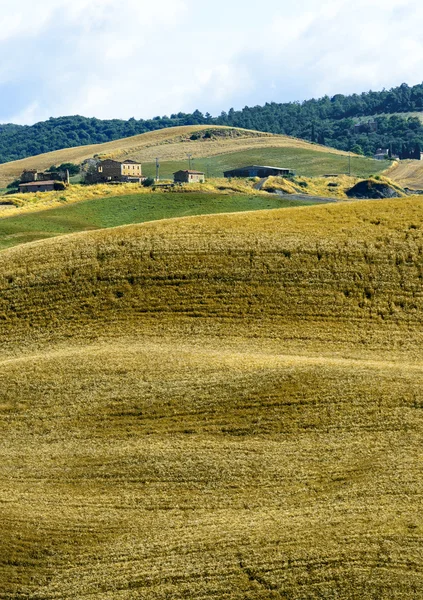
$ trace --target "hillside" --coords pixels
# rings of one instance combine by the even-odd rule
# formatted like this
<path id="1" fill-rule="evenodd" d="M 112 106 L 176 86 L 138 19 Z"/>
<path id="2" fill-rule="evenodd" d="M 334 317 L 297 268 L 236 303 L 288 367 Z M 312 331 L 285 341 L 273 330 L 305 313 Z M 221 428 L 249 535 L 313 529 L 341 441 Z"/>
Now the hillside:
<path id="1" fill-rule="evenodd" d="M 147 163 L 146 174 L 155 174 L 155 158 L 160 158 L 162 176 L 170 176 L 176 168 L 188 168 L 188 154 L 192 154 L 195 160 L 195 166 L 209 170 L 211 175 L 222 176 L 224 168 L 232 168 L 253 160 L 259 160 L 261 165 L 267 160 L 288 160 L 300 165 L 306 175 L 348 171 L 348 162 L 347 153 L 285 136 L 268 134 L 234 128 L 198 126 L 174 128 L 148 133 L 99 145 L 65 149 L 0 165 L 0 187 L 19 177 L 23 170 L 36 169 L 43 170 L 53 165 L 69 162 L 79 163 L 95 155 L 124 160 L 128 158 Z M 375 172 L 381 168 L 380 163 L 361 157 L 353 157 L 353 167 L 358 172 Z M 208 131 L 211 137 L 204 137 Z"/>
<path id="2" fill-rule="evenodd" d="M 422 587 L 423 494 L 421 471 L 423 304 L 421 291 L 423 201 L 416 198 L 186 218 L 80 233 L 19 246 L 0 252 L 1 424 L 0 598 L 7 600 L 22 598 L 112 599 L 223 598 L 234 600 L 359 598 L 363 600 L 419 598 Z"/>
<path id="3" fill-rule="evenodd" d="M 346 153 L 334 152 L 327 148 L 315 145 L 300 146 L 293 140 L 292 145 L 270 147 L 258 146 L 245 150 L 239 150 L 208 157 L 194 158 L 193 167 L 206 173 L 207 177 L 222 177 L 224 171 L 246 165 L 256 164 L 287 165 L 293 168 L 299 176 L 316 177 L 328 174 L 347 174 L 350 168 L 353 176 L 365 178 L 373 174 L 380 173 L 390 166 L 391 162 L 379 161 L 352 154 L 350 160 Z M 172 178 L 175 171 L 187 168 L 187 159 L 168 161 L 164 160 L 160 162 L 160 176 L 166 178 Z M 145 174 L 153 177 L 155 173 L 155 164 L 147 162 L 142 166 Z"/>
<path id="4" fill-rule="evenodd" d="M 35 211 L 24 209 L 20 213 L 18 208 L 12 215 L 8 210 L 0 220 L 0 250 L 31 241 L 63 235 L 68 233 L 113 227 L 149 221 L 194 215 L 226 213 L 311 205 L 319 202 L 313 198 L 298 200 L 288 197 L 250 192 L 225 194 L 213 192 L 167 193 L 134 193 L 132 189 L 122 196 L 108 195 L 94 199 L 60 205 L 42 205 Z"/>
<path id="5" fill-rule="evenodd" d="M 409 160 L 394 163 L 391 168 L 387 171 L 387 175 L 394 180 L 400 185 L 404 187 L 407 187 L 413 190 L 419 190 L 423 189 L 423 161 Z"/>
<path id="6" fill-rule="evenodd" d="M 0 125 L 0 164 L 65 148 L 71 149 L 82 145 L 101 144 L 150 132 L 174 127 L 204 125 L 208 127 L 227 126 L 291 136 L 350 151 L 357 145 L 361 146 L 365 154 L 372 155 L 379 147 L 388 148 L 392 145 L 393 152 L 404 158 L 412 158 L 417 146 L 423 148 L 423 125 L 419 117 L 423 112 L 423 84 L 410 87 L 406 83 L 398 87 L 377 92 L 373 91 L 345 96 L 341 94 L 298 102 L 281 103 L 271 102 L 262 106 L 246 107 L 241 110 L 231 109 L 214 118 L 208 112 L 204 115 L 196 109 L 192 114 L 179 113 L 147 120 L 132 118 L 128 120 L 87 118 L 79 115 L 54 118 L 28 126 L 10 124 Z M 355 124 L 369 116 L 377 122 L 377 130 L 356 129 Z"/>

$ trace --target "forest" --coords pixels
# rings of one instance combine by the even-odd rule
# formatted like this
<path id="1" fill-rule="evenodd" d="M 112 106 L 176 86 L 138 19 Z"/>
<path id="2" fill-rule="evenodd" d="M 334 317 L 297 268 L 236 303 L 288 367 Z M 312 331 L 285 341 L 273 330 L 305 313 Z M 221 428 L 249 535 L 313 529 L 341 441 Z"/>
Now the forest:
<path id="1" fill-rule="evenodd" d="M 423 83 L 412 87 L 404 83 L 398 87 L 377 92 L 370 91 L 361 94 L 326 96 L 301 102 L 277 103 L 267 103 L 263 106 L 245 107 L 241 110 L 230 109 L 216 117 L 196 110 L 192 113 L 179 113 L 156 117 L 146 120 L 132 118 L 128 120 L 87 118 L 79 115 L 54 118 L 32 125 L 0 124 L 0 163 L 11 161 L 59 149 L 106 142 L 168 127 L 201 124 L 227 125 L 292 136 L 341 149 L 371 155 L 379 148 L 388 149 L 390 153 L 397 154 L 402 158 L 418 157 L 423 146 L 423 124 L 418 115 L 409 113 L 423 113 Z"/>

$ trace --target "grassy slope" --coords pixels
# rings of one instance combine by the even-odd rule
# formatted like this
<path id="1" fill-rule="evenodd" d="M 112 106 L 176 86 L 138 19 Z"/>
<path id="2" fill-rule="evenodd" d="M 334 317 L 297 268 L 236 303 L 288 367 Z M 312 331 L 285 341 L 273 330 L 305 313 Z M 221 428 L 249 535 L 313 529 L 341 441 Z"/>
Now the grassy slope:
<path id="1" fill-rule="evenodd" d="M 106 228 L 129 224 L 183 216 L 258 210 L 315 204 L 311 197 L 309 201 L 292 200 L 270 195 L 228 195 L 213 193 L 205 194 L 195 193 L 172 193 L 136 194 L 108 197 L 85 201 L 56 208 L 7 217 L 0 220 L 0 250 L 31 241 L 79 231 L 101 228 Z"/>
<path id="2" fill-rule="evenodd" d="M 193 141 L 189 139 L 192 133 L 211 128 L 204 126 L 187 126 L 161 130 L 98 145 L 66 149 L 0 165 L 0 187 L 20 176 L 24 169 L 44 169 L 54 164 L 58 164 L 69 161 L 79 163 L 95 154 L 100 154 L 119 159 L 131 158 L 146 163 L 153 163 L 158 155 L 162 163 L 169 161 L 185 161 L 189 152 L 197 158 L 201 158 L 248 150 L 260 151 L 267 148 L 295 148 L 299 150 L 309 150 L 315 153 L 329 154 L 333 156 L 346 156 L 345 152 L 306 142 L 295 138 L 252 131 L 221 127 L 212 127 L 222 134 L 213 139 Z"/>
<path id="3" fill-rule="evenodd" d="M 340 154 L 325 153 L 320 150 L 316 150 L 311 146 L 307 148 L 299 148 L 295 147 L 265 148 L 249 149 L 244 151 L 227 153 L 216 156 L 195 159 L 193 167 L 204 172 L 210 177 L 221 177 L 225 171 L 241 166 L 254 164 L 277 165 L 294 169 L 298 175 L 310 177 L 328 174 L 345 174 L 349 172 L 349 161 L 348 156 Z M 365 178 L 372 174 L 379 172 L 387 166 L 379 161 L 353 155 L 351 159 L 351 173 L 356 176 Z M 171 178 L 176 170 L 188 168 L 187 159 L 176 161 L 161 161 L 161 167 L 160 172 L 161 176 Z M 146 162 L 143 166 L 143 171 L 146 175 L 155 176 L 155 164 Z"/>
<path id="4" fill-rule="evenodd" d="M 0 254 L 0 333 L 2 341 L 0 424 L 2 429 L 0 470 L 2 497 L 0 551 L 0 597 L 124 599 L 144 598 L 313 599 L 405 599 L 421 597 L 423 549 L 422 426 L 423 385 L 422 201 L 417 198 L 181 219 L 77 234 L 8 249 Z"/>

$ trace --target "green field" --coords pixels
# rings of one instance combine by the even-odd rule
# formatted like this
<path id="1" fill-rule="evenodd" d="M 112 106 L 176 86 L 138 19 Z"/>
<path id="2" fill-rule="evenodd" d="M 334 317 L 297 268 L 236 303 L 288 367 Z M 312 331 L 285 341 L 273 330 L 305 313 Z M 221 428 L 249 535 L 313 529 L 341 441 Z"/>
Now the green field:
<path id="1" fill-rule="evenodd" d="M 264 165 L 272 165 L 294 169 L 298 175 L 310 177 L 328 174 L 349 174 L 349 160 L 348 156 L 303 149 L 295 147 L 281 147 L 279 148 L 260 148 L 225 154 L 210 157 L 194 159 L 191 167 L 205 172 L 208 177 L 221 177 L 224 171 L 245 165 L 259 164 Z M 355 155 L 351 157 L 351 175 L 364 178 L 387 168 L 391 164 Z M 160 174 L 161 178 L 171 178 L 175 171 L 188 168 L 188 157 L 186 161 L 161 161 Z M 155 163 L 143 163 L 143 173 L 148 176 L 155 176 Z M 158 156 L 160 153 L 160 148 L 158 148 Z"/>
<path id="2" fill-rule="evenodd" d="M 23 243 L 75 232 L 113 227 L 162 219 L 187 216 L 268 209 L 310 205 L 316 203 L 311 199 L 307 201 L 291 200 L 273 196 L 208 194 L 200 193 L 148 193 L 114 197 L 108 197 L 76 203 L 53 209 L 21 214 L 0 220 L 0 250 Z"/>

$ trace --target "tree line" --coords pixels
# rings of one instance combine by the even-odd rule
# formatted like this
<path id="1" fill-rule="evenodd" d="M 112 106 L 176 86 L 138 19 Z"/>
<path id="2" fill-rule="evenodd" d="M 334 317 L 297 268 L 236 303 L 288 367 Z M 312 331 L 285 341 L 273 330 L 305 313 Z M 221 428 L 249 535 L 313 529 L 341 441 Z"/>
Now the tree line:
<path id="1" fill-rule="evenodd" d="M 292 136 L 344 150 L 360 149 L 363 154 L 371 155 L 381 148 L 405 158 L 416 157 L 423 145 L 423 125 L 418 117 L 402 113 L 423 112 L 423 83 L 412 87 L 405 84 L 398 87 L 377 92 L 370 91 L 360 94 L 327 96 L 302 102 L 276 103 L 267 103 L 263 106 L 245 107 L 241 110 L 231 109 L 215 117 L 196 110 L 192 113 L 178 113 L 149 119 L 107 120 L 77 116 L 54 118 L 29 126 L 9 124 L 0 125 L 0 163 L 6 162 L 60 149 L 91 144 L 97 144 L 169 127 L 200 124 L 226 125 Z"/>

